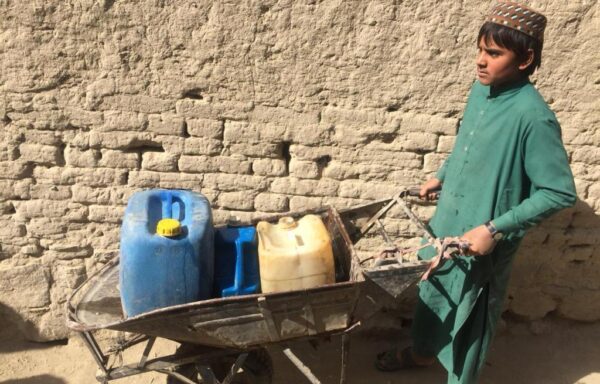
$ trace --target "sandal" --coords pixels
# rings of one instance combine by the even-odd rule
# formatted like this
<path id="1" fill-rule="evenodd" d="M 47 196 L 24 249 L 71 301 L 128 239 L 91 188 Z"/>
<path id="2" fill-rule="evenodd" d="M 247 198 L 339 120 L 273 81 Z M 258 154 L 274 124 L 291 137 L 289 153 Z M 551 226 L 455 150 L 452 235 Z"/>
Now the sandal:
<path id="1" fill-rule="evenodd" d="M 401 359 L 398 359 L 397 354 L 397 348 L 392 349 L 378 354 L 375 363 L 375 367 L 379 370 L 385 372 L 391 372 L 405 369 L 409 369 L 422 367 L 426 367 L 428 365 L 422 365 L 417 363 L 413 358 L 411 351 L 411 347 L 406 347 L 400 352 Z"/>

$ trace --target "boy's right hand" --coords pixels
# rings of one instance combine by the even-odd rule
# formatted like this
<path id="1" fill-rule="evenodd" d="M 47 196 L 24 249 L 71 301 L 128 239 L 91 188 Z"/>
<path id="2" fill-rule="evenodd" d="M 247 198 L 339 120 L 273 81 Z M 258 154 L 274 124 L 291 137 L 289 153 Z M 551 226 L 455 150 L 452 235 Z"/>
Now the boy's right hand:
<path id="1" fill-rule="evenodd" d="M 442 182 L 437 178 L 433 178 L 421 185 L 419 195 L 421 199 L 432 200 L 437 199 L 438 193 L 442 186 Z"/>

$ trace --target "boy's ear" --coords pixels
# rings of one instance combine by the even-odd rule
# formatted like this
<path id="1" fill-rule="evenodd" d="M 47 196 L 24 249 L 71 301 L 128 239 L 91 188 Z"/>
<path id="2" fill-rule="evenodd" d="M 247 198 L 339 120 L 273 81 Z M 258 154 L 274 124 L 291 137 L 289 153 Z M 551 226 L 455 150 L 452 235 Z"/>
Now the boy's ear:
<path id="1" fill-rule="evenodd" d="M 525 70 L 533 63 L 534 59 L 534 54 L 535 56 L 533 49 L 528 49 L 527 54 L 525 60 L 520 63 L 519 66 L 519 70 L 523 71 Z"/>

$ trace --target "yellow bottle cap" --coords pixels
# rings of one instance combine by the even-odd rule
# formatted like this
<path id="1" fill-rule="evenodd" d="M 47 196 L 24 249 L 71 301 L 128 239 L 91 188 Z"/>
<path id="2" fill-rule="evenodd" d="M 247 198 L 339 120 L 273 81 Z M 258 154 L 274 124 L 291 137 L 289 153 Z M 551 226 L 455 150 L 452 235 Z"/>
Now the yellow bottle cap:
<path id="1" fill-rule="evenodd" d="M 163 219 L 158 222 L 156 232 L 158 235 L 166 237 L 172 237 L 177 236 L 181 234 L 181 225 L 179 221 L 174 219 L 169 218 L 167 219 Z"/>

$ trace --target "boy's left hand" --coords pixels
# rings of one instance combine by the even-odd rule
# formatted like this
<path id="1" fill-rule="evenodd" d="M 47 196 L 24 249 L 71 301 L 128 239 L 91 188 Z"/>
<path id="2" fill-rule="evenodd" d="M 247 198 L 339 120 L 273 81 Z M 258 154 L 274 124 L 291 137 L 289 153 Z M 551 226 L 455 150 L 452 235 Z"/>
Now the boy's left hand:
<path id="1" fill-rule="evenodd" d="M 480 225 L 463 234 L 461 239 L 470 242 L 469 254 L 473 255 L 478 256 L 486 255 L 492 252 L 496 245 L 496 241 L 494 241 L 490 232 L 484 225 Z"/>

